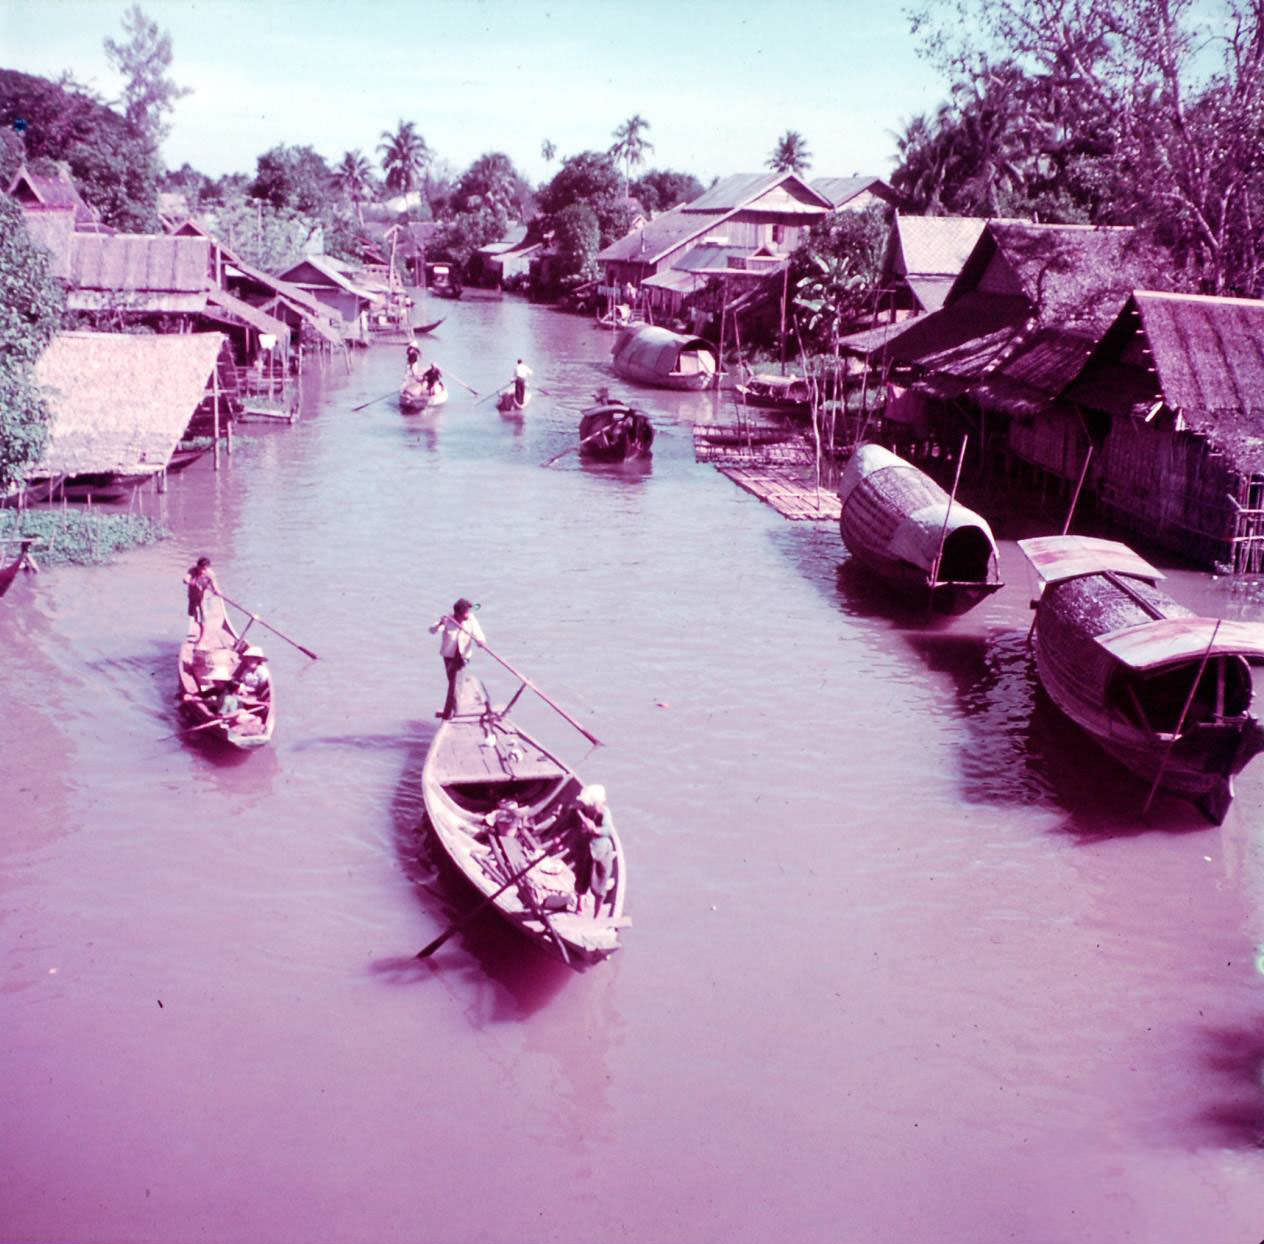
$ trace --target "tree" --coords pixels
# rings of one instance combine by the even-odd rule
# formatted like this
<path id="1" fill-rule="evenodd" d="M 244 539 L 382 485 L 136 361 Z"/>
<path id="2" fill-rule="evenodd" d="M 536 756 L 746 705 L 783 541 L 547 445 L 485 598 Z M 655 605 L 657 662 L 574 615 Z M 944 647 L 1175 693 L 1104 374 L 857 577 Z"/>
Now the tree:
<path id="1" fill-rule="evenodd" d="M 551 163 L 556 158 L 557 152 L 557 147 L 552 141 L 546 138 L 542 141 L 540 151 L 542 157 L 546 163 Z"/>
<path id="2" fill-rule="evenodd" d="M 601 246 L 600 228 L 597 215 L 586 202 L 573 202 L 553 216 L 554 244 L 560 256 L 558 275 L 562 280 L 571 282 L 593 279 L 598 275 L 595 258 Z"/>
<path id="3" fill-rule="evenodd" d="M 472 163 L 458 181 L 452 195 L 451 204 L 455 211 L 467 211 L 484 206 L 502 215 L 506 220 L 523 218 L 524 206 L 531 201 L 531 189 L 506 154 L 496 152 L 482 155 Z"/>
<path id="4" fill-rule="evenodd" d="M 20 483 L 25 469 L 37 460 L 45 444 L 50 411 L 33 378 L 33 365 L 55 334 L 65 299 L 60 285 L 52 274 L 52 258 L 48 251 L 32 242 L 26 231 L 22 210 L 9 197 L 0 195 L 0 493 Z"/>
<path id="5" fill-rule="evenodd" d="M 423 137 L 417 133 L 413 122 L 405 122 L 401 119 L 394 134 L 383 130 L 378 150 L 382 157 L 382 166 L 385 173 L 387 188 L 395 194 L 409 195 L 419 187 L 425 170 L 431 159 L 431 153 Z"/>
<path id="6" fill-rule="evenodd" d="M 654 149 L 652 144 L 641 135 L 650 128 L 650 123 L 638 114 L 634 114 L 613 131 L 615 142 L 609 150 L 611 158 L 624 164 L 625 179 L 625 187 L 630 197 L 630 171 L 633 166 L 639 166 L 644 163 L 645 153 Z"/>
<path id="7" fill-rule="evenodd" d="M 125 118 L 155 152 L 170 128 L 166 120 L 176 101 L 190 93 L 190 88 L 176 85 L 167 74 L 172 60 L 172 46 L 170 34 L 160 30 L 157 23 L 148 18 L 139 5 L 133 5 L 123 16 L 122 23 L 128 41 L 120 43 L 108 38 L 104 42 L 107 61 L 125 80 L 123 100 Z"/>
<path id="8" fill-rule="evenodd" d="M 806 240 L 791 258 L 789 275 L 795 316 L 809 342 L 819 351 L 836 353 L 840 336 L 850 325 L 872 319 L 875 296 L 880 284 L 883 254 L 888 230 L 885 207 L 877 204 L 859 212 L 843 211 L 813 226 Z"/>
<path id="9" fill-rule="evenodd" d="M 609 154 L 589 151 L 567 159 L 554 177 L 538 194 L 537 203 L 542 213 L 552 225 L 557 215 L 572 204 L 582 203 L 590 207 L 598 222 L 600 246 L 605 246 L 628 231 L 631 215 L 626 198 L 621 192 L 621 177 Z"/>
<path id="10" fill-rule="evenodd" d="M 294 146 L 278 145 L 258 157 L 256 177 L 249 190 L 250 196 L 265 200 L 278 210 L 288 209 L 299 214 L 318 216 L 325 211 L 333 176 L 324 159 L 309 146 Z"/>
<path id="11" fill-rule="evenodd" d="M 801 174 L 811 167 L 812 156 L 802 135 L 795 131 L 786 131 L 778 141 L 767 162 L 767 167 L 776 172 L 790 172 Z"/>
<path id="12" fill-rule="evenodd" d="M 631 184 L 632 195 L 650 212 L 660 212 L 690 201 L 700 196 L 704 189 L 700 181 L 692 175 L 670 170 L 651 170 Z"/>
<path id="13" fill-rule="evenodd" d="M 42 157 L 65 163 L 86 201 L 100 211 L 106 224 L 125 230 L 142 231 L 156 227 L 157 166 L 149 143 L 123 118 L 79 88 L 11 70 L 0 70 L 0 127 L 12 129 L 16 121 L 24 125 L 23 137 L 28 161 Z"/>
<path id="14" fill-rule="evenodd" d="M 367 198 L 373 183 L 372 168 L 368 159 L 357 149 L 345 153 L 341 161 L 335 168 L 332 176 L 333 182 L 352 205 L 357 224 L 363 225 L 363 200 Z"/>

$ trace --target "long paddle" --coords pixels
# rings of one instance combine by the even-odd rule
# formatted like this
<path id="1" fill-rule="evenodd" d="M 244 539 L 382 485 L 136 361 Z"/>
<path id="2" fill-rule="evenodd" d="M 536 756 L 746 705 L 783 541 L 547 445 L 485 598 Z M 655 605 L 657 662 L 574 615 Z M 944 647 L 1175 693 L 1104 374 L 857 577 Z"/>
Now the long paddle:
<path id="1" fill-rule="evenodd" d="M 476 405 L 480 405 L 484 402 L 489 400 L 505 392 L 514 385 L 514 380 L 511 380 L 499 388 L 479 399 Z"/>
<path id="2" fill-rule="evenodd" d="M 570 965 L 569 955 L 564 944 L 536 896 L 531 881 L 524 879 L 519 891 L 533 913 L 549 936 L 564 963 Z M 497 840 L 494 825 L 490 832 L 492 840 L 491 844 L 493 853 L 506 872 L 512 871 L 507 850 L 503 842 Z"/>
<path id="3" fill-rule="evenodd" d="M 417 959 L 427 959 L 453 936 L 468 924 L 503 893 L 522 879 L 535 867 L 545 859 L 558 853 L 566 844 L 559 841 L 536 857 L 514 874 L 495 891 L 484 899 L 430 943 L 416 954 Z"/>
<path id="4" fill-rule="evenodd" d="M 457 376 L 452 372 L 445 368 L 441 368 L 445 375 L 449 375 L 476 397 L 480 396 L 479 391 Z"/>
<path id="5" fill-rule="evenodd" d="M 543 467 L 548 467 L 568 454 L 577 450 L 590 441 L 594 440 L 608 432 L 616 423 L 626 419 L 627 415 L 618 415 L 612 422 L 604 425 L 595 432 L 583 438 L 576 444 L 569 447 L 542 464 Z"/>
<path id="6" fill-rule="evenodd" d="M 295 647 L 305 655 L 314 660 L 318 659 L 317 654 L 310 650 L 239 603 L 215 589 L 216 595 L 249 616 L 252 622 L 257 622 L 267 629 Z"/>
<path id="7" fill-rule="evenodd" d="M 388 397 L 392 396 L 398 393 L 398 389 L 393 389 L 386 393 L 359 405 L 351 408 L 352 412 L 357 412 Z"/>

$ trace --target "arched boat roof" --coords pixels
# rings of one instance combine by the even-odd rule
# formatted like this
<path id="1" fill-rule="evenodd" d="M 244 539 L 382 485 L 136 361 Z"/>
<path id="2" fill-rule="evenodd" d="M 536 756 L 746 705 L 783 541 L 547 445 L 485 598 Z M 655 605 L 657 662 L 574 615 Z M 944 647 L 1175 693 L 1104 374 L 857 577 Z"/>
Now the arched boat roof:
<path id="1" fill-rule="evenodd" d="M 1087 536 L 1047 536 L 1020 540 L 1017 544 L 1045 585 L 1087 575 L 1113 572 L 1146 580 L 1152 583 L 1165 578 L 1164 574 L 1121 542 Z"/>
<path id="2" fill-rule="evenodd" d="M 1146 671 L 1204 656 L 1239 655 L 1264 658 L 1264 623 L 1197 617 L 1173 617 L 1137 624 L 1098 636 L 1096 641 L 1112 656 L 1135 671 Z"/>

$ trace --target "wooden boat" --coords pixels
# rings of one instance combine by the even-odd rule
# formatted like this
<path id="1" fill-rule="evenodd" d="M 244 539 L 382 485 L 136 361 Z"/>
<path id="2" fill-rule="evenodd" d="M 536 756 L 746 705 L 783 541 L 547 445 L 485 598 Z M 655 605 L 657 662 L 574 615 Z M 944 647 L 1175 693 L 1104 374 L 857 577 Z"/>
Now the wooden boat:
<path id="1" fill-rule="evenodd" d="M 417 413 L 441 406 L 446 403 L 448 396 L 447 388 L 440 380 L 432 391 L 425 383 L 414 378 L 408 378 L 401 388 L 399 400 L 400 409 L 406 413 Z"/>
<path id="2" fill-rule="evenodd" d="M 24 569 L 32 573 L 38 572 L 38 568 L 33 560 L 29 555 L 29 549 L 34 542 L 33 538 L 22 538 L 20 544 L 18 554 L 12 561 L 4 565 L 0 565 L 0 598 L 5 595 L 17 577 L 20 571 Z"/>
<path id="3" fill-rule="evenodd" d="M 914 601 L 926 599 L 934 612 L 961 614 L 1000 588 L 998 550 L 987 520 L 953 499 L 929 476 L 880 445 L 860 445 L 846 466 L 839 490 L 841 506 L 840 529 L 843 542 L 857 561 L 908 594 Z"/>
<path id="4" fill-rule="evenodd" d="M 805 377 L 755 373 L 735 386 L 744 405 L 792 413 L 810 413 L 812 400 L 811 382 Z"/>
<path id="5" fill-rule="evenodd" d="M 223 685 L 223 676 L 235 675 L 240 662 L 237 646 L 240 638 L 231 629 L 220 605 L 208 594 L 205 607 L 219 612 L 219 627 L 211 619 L 208 636 L 211 647 L 194 649 L 199 627 L 190 620 L 189 630 L 179 650 L 178 667 L 182 714 L 192 727 L 204 727 L 189 737 L 204 736 L 242 750 L 250 750 L 266 745 L 272 738 L 275 722 L 275 690 L 270 685 L 267 699 L 261 708 L 246 711 L 229 719 L 221 719 L 213 706 L 214 691 Z"/>
<path id="6" fill-rule="evenodd" d="M 703 338 L 679 334 L 656 326 L 641 326 L 619 330 L 612 349 L 614 370 L 620 376 L 649 386 L 682 390 L 702 390 L 713 383 L 717 367 L 716 348 Z"/>
<path id="7" fill-rule="evenodd" d="M 426 335 L 436 330 L 444 321 L 445 317 L 441 318 L 428 324 L 422 325 L 414 325 L 411 330 L 414 335 Z"/>
<path id="8" fill-rule="evenodd" d="M 650 456 L 655 433 L 650 418 L 620 402 L 600 402 L 596 405 L 588 408 L 581 413 L 579 452 L 581 456 L 598 461 L 623 461 Z"/>
<path id="9" fill-rule="evenodd" d="M 516 399 L 514 389 L 510 388 L 500 394 L 497 400 L 497 409 L 502 413 L 519 413 L 525 410 L 526 406 L 530 404 L 533 394 L 531 390 L 527 389 L 521 402 Z"/>
<path id="10" fill-rule="evenodd" d="M 563 815 L 554 825 L 528 832 L 530 837 L 501 835 L 489 829 L 486 819 L 505 800 L 514 800 L 525 809 L 531 822 L 546 823 L 556 814 L 564 814 L 582 787 L 576 776 L 506 717 L 508 709 L 494 710 L 484 685 L 466 670 L 458 674 L 456 715 L 442 723 L 427 753 L 422 776 L 424 803 L 434 836 L 452 862 L 482 897 L 489 898 L 540 854 L 550 854 L 491 902 L 498 914 L 547 952 L 580 969 L 618 950 L 626 884 L 625 857 L 616 833 L 613 879 L 609 892 L 598 903 L 586 889 L 587 854 Z"/>
<path id="11" fill-rule="evenodd" d="M 1216 824 L 1222 821 L 1233 799 L 1233 778 L 1264 745 L 1264 728 L 1251 712 L 1252 680 L 1248 659 L 1264 660 L 1264 623 L 1199 618 L 1156 585 L 1164 576 L 1123 543 L 1089 537 L 1054 536 L 1022 540 L 1018 543 L 1042 582 L 1039 598 L 1034 603 L 1036 668 L 1041 683 L 1055 704 L 1116 760 L 1153 785 L 1190 799 Z"/>

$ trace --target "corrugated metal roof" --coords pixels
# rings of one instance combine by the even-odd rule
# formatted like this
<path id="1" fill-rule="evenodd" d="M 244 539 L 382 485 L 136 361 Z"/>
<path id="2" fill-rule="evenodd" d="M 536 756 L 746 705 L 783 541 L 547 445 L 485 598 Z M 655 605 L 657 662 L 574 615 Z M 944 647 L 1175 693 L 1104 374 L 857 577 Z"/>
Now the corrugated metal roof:
<path id="1" fill-rule="evenodd" d="M 820 177 L 812 180 L 809 184 L 812 189 L 829 200 L 836 209 L 868 190 L 875 187 L 891 198 L 896 198 L 895 194 L 888 185 L 877 176 L 859 175 L 848 177 Z"/>
<path id="2" fill-rule="evenodd" d="M 237 319 L 251 326 L 259 332 L 276 336 L 280 342 L 288 342 L 290 338 L 290 329 L 287 324 L 222 289 L 213 287 L 208 291 L 207 300 L 211 306 L 218 307 Z"/>
<path id="3" fill-rule="evenodd" d="M 703 278 L 693 273 L 679 270 L 675 268 L 670 268 L 646 278 L 641 282 L 642 286 L 647 286 L 684 294 L 693 291 L 702 283 Z"/>
<path id="4" fill-rule="evenodd" d="M 1236 654 L 1264 658 L 1264 623 L 1200 617 L 1178 617 L 1137 624 L 1097 637 L 1097 642 L 1116 659 L 1135 670 L 1146 671 L 1185 661 L 1200 661 L 1205 657 Z"/>
<path id="5" fill-rule="evenodd" d="M 372 302 L 381 302 L 381 296 L 352 280 L 341 262 L 329 256 L 320 254 L 311 254 L 306 256 L 281 275 L 283 279 L 300 286 L 317 284 L 315 282 L 305 281 L 294 277 L 306 266 L 312 268 L 330 284 Z"/>
<path id="6" fill-rule="evenodd" d="M 80 290 L 161 292 L 166 293 L 190 293 L 208 288 L 209 283 L 210 242 L 206 238 L 160 235 L 117 234 L 113 235 L 77 233 L 71 237 L 70 284 Z"/>
<path id="7" fill-rule="evenodd" d="M 786 174 L 775 172 L 735 174 L 721 179 L 701 195 L 679 209 L 687 213 L 710 212 L 728 213 L 779 183 Z"/>
<path id="8" fill-rule="evenodd" d="M 64 474 L 156 472 L 165 466 L 202 398 L 226 337 L 219 333 L 145 335 L 72 332 L 57 335 L 36 363 L 35 376 L 52 409 L 49 442 L 38 464 L 28 471 L 28 478 Z"/>
<path id="9" fill-rule="evenodd" d="M 612 261 L 653 263 L 695 238 L 700 237 L 726 219 L 732 213 L 686 213 L 679 209 L 674 209 L 626 235 L 601 251 L 596 257 L 598 261 Z"/>
<path id="10" fill-rule="evenodd" d="M 1029 538 L 1017 541 L 1019 546 L 1044 584 L 1057 583 L 1067 579 L 1110 571 L 1154 582 L 1164 578 L 1164 574 L 1148 563 L 1129 547 L 1119 542 L 1096 537 L 1067 535 Z"/>

